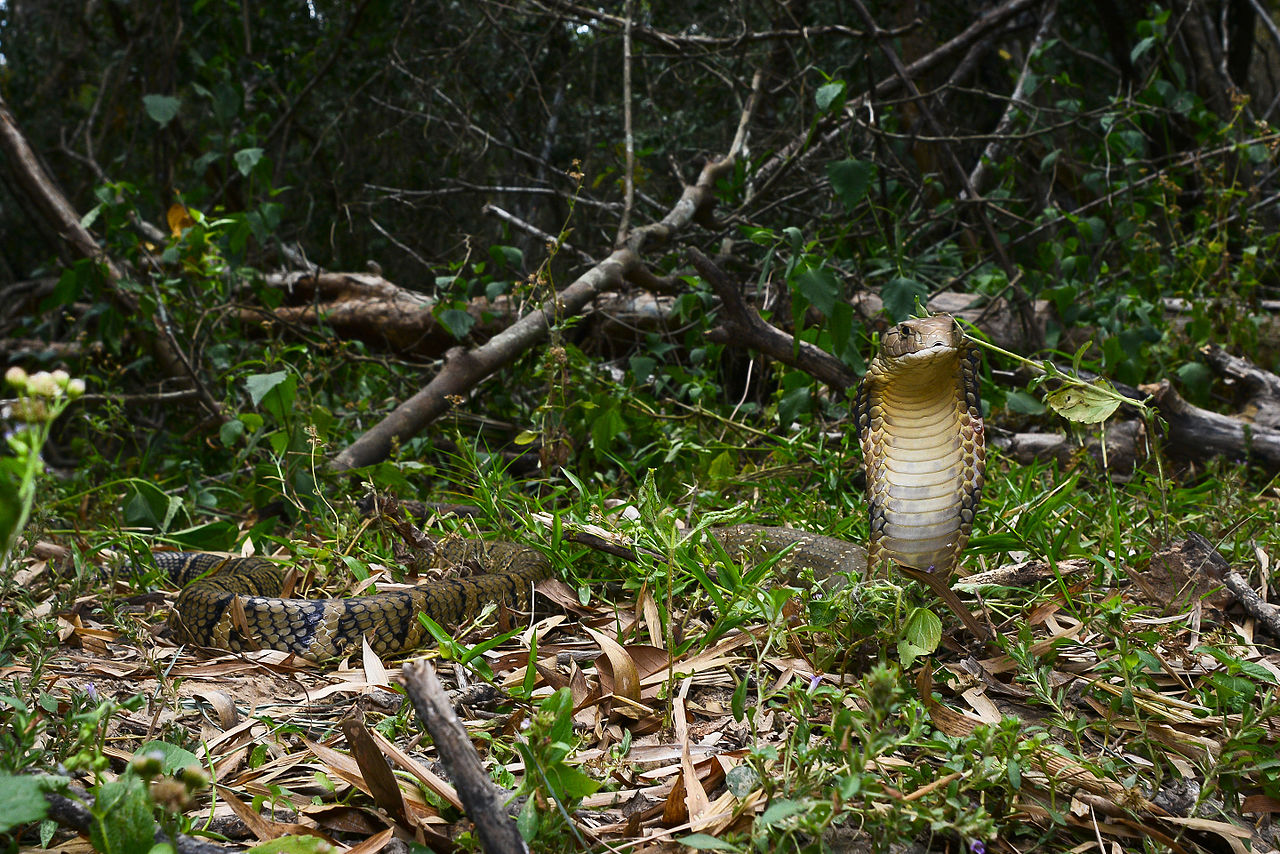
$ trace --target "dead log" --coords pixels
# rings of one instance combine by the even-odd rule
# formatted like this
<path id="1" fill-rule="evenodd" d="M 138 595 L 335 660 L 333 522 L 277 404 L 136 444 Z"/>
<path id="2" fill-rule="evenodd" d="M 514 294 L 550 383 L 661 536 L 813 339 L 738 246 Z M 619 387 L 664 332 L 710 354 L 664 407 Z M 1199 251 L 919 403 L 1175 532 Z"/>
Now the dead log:
<path id="1" fill-rule="evenodd" d="M 999 449 L 1003 455 L 1023 465 L 1035 462 L 1056 462 L 1065 469 L 1076 463 L 1082 454 L 1092 457 L 1098 466 L 1110 473 L 1113 478 L 1123 479 L 1132 473 L 1139 461 L 1145 458 L 1146 432 L 1142 422 L 1136 419 L 1108 422 L 1104 427 L 1103 436 L 1072 436 L 1054 433 L 1017 433 L 1005 435 L 988 434 L 988 444 Z"/>
<path id="2" fill-rule="evenodd" d="M 247 324 L 276 323 L 296 327 L 330 326 L 341 338 L 362 340 L 372 348 L 388 351 L 402 357 L 437 358 L 459 343 L 483 343 L 519 319 L 524 303 L 515 296 L 479 297 L 468 302 L 463 310 L 471 317 L 471 327 L 464 339 L 459 339 L 437 319 L 438 299 L 400 286 L 375 274 L 348 272 L 294 272 L 267 275 L 264 282 L 285 293 L 284 303 L 272 310 L 242 309 L 238 317 Z M 630 345 L 641 339 L 645 333 L 666 331 L 672 324 L 673 297 L 643 291 L 632 293 L 601 292 L 584 310 L 589 335 Z"/>
<path id="3" fill-rule="evenodd" d="M 403 288 L 375 274 L 344 272 L 294 273 L 266 275 L 265 283 L 286 293 L 284 303 L 264 315 L 261 311 L 246 309 L 240 312 L 241 320 L 258 324 L 265 318 L 287 325 L 309 327 L 324 325 L 333 329 L 341 338 L 362 340 L 373 348 L 386 350 L 403 357 L 436 358 L 461 341 L 437 317 L 438 300 L 425 294 Z M 518 316 L 519 307 L 512 297 L 502 296 L 492 301 L 482 297 L 469 302 L 464 309 L 470 320 L 470 331 L 463 341 L 485 341 L 505 328 Z"/>
<path id="4" fill-rule="evenodd" d="M 1234 356 L 1215 344 L 1202 347 L 1201 351 L 1209 365 L 1230 384 L 1235 386 L 1241 395 L 1236 401 L 1241 417 L 1261 427 L 1280 429 L 1280 376 L 1260 368 L 1247 359 Z"/>
<path id="5" fill-rule="evenodd" d="M 1202 459 L 1208 456 L 1224 456 L 1236 460 L 1251 460 L 1271 469 L 1280 468 L 1280 430 L 1251 424 L 1244 420 L 1202 409 L 1191 404 L 1181 397 L 1168 380 L 1163 380 L 1158 383 L 1141 386 L 1140 390 L 1152 398 L 1166 424 L 1167 450 L 1192 459 Z"/>

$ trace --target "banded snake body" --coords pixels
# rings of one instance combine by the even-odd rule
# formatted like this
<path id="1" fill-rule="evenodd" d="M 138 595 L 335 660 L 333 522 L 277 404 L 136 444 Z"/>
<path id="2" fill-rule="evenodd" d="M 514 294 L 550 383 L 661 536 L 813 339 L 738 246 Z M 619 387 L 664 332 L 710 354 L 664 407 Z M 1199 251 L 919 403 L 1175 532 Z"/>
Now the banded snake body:
<path id="1" fill-rule="evenodd" d="M 974 633 L 985 634 L 948 586 L 948 580 L 968 540 L 983 481 L 984 437 L 977 382 L 978 356 L 952 317 L 937 316 L 903 321 L 887 331 L 855 398 L 855 412 L 866 468 L 871 524 L 868 550 L 845 540 L 783 528 L 740 525 L 713 530 L 728 552 L 748 562 L 786 550 L 789 565 L 823 574 L 896 566 L 943 597 Z M 405 590 L 341 599 L 282 599 L 284 572 L 272 561 L 255 557 L 231 558 L 208 553 L 154 552 L 156 563 L 182 588 L 170 619 L 176 640 L 234 651 L 259 648 L 278 649 L 318 663 L 358 650 L 363 637 L 380 656 L 401 653 L 424 646 L 431 637 L 416 615 L 422 612 L 441 624 L 455 626 L 471 619 L 490 601 L 525 609 L 534 583 L 551 575 L 551 564 L 539 550 L 519 544 L 445 538 L 438 547 L 445 562 L 482 564 L 487 574 L 433 581 Z"/>

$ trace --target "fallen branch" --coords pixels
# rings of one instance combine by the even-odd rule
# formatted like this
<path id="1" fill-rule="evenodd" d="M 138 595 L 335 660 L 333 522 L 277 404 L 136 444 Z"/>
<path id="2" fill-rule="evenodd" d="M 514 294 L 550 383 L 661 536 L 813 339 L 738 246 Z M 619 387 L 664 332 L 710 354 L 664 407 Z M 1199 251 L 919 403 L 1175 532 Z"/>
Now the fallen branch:
<path id="1" fill-rule="evenodd" d="M 700 251 L 691 247 L 688 254 L 694 266 L 721 300 L 723 314 L 721 325 L 705 333 L 710 340 L 742 348 L 757 350 L 781 362 L 798 368 L 834 388 L 842 391 L 852 388 L 858 381 L 857 375 L 839 360 L 812 344 L 804 342 L 766 322 L 743 301 L 738 285 Z"/>
<path id="2" fill-rule="evenodd" d="M 1173 550 L 1181 561 L 1191 570 L 1198 574 L 1203 574 L 1222 583 L 1249 616 L 1253 617 L 1273 638 L 1280 639 L 1280 608 L 1264 601 L 1252 588 L 1245 577 L 1233 569 L 1229 563 L 1208 540 L 1198 533 L 1193 532 Z"/>
<path id="3" fill-rule="evenodd" d="M 1272 469 L 1280 468 L 1280 430 L 1251 424 L 1240 419 L 1202 409 L 1191 404 L 1181 397 L 1168 380 L 1163 380 L 1158 383 L 1139 387 L 1142 392 L 1151 396 L 1166 424 L 1166 435 L 1169 449 L 1194 459 L 1217 455 L 1239 460 L 1251 459 Z"/>
<path id="4" fill-rule="evenodd" d="M 609 287 L 620 287 L 624 279 L 642 269 L 641 253 L 651 245 L 662 245 L 715 203 L 715 182 L 733 169 L 738 149 L 733 147 L 724 158 L 706 163 L 696 183 L 686 187 L 681 197 L 662 220 L 631 231 L 623 245 L 543 305 L 481 345 L 468 350 L 456 348 L 447 355 L 445 366 L 427 385 L 336 456 L 329 465 L 339 471 L 369 465 L 386 458 L 395 444 L 412 436 L 453 407 L 455 401 L 488 376 L 507 365 L 547 337 L 553 324 L 581 312 L 590 301 Z M 749 99 L 745 111 L 751 111 L 754 102 Z"/>
<path id="5" fill-rule="evenodd" d="M 459 720 L 446 693 L 440 684 L 430 663 L 423 659 L 403 665 L 401 680 L 419 718 L 430 734 L 467 815 L 475 826 L 477 838 L 485 852 L 528 852 L 527 848 L 514 822 L 506 813 L 501 792 L 486 772 L 465 728 Z"/>

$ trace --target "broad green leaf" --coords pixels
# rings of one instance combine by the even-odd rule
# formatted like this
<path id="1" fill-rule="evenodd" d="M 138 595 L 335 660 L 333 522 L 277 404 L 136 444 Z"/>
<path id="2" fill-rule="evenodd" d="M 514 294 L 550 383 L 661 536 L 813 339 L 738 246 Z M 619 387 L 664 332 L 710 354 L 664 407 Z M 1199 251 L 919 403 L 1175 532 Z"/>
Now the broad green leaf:
<path id="1" fill-rule="evenodd" d="M 871 162 L 851 159 L 828 163 L 827 174 L 835 193 L 847 210 L 852 210 L 865 196 L 876 173 L 875 165 Z"/>
<path id="2" fill-rule="evenodd" d="M 265 842 L 249 849 L 247 854 L 332 854 L 338 850 L 330 843 L 316 836 L 305 835 L 285 836 Z"/>
<path id="3" fill-rule="evenodd" d="M 888 281 L 881 289 L 881 296 L 885 310 L 892 322 L 898 322 L 911 316 L 918 298 L 921 303 L 926 302 L 929 292 L 929 286 L 909 277 L 898 276 Z"/>
<path id="4" fill-rule="evenodd" d="M 555 764 L 546 768 L 547 777 L 552 789 L 558 797 L 565 799 L 580 799 L 595 793 L 599 789 L 601 784 L 574 767 L 562 764 Z"/>
<path id="5" fill-rule="evenodd" d="M 437 315 L 437 319 L 453 337 L 460 339 L 465 337 L 475 325 L 476 319 L 470 314 L 463 310 L 450 308 L 440 311 Z"/>
<path id="6" fill-rule="evenodd" d="M 502 245 L 495 245 L 490 247 L 489 254 L 498 262 L 512 269 L 518 270 L 522 268 L 523 264 L 523 251 L 517 247 Z"/>
<path id="7" fill-rule="evenodd" d="M 942 623 L 939 617 L 927 608 L 915 608 L 908 618 L 904 631 L 904 636 L 906 640 L 914 645 L 923 649 L 930 653 L 936 650 L 941 640 Z"/>
<path id="8" fill-rule="evenodd" d="M 200 551 L 210 550 L 215 551 L 226 551 L 233 547 L 239 536 L 239 529 L 233 522 L 219 520 L 191 527 L 178 531 L 170 532 L 169 537 L 177 544 L 188 549 Z"/>
<path id="9" fill-rule="evenodd" d="M 1006 406 L 1010 411 L 1023 414 L 1037 415 L 1045 413 L 1045 405 L 1036 397 L 1022 390 L 1014 390 L 1007 393 L 1006 398 Z"/>
<path id="10" fill-rule="evenodd" d="M 795 287 L 803 296 L 825 316 L 831 316 L 841 291 L 840 284 L 831 270 L 824 268 L 811 268 L 803 271 L 795 278 Z"/>
<path id="11" fill-rule="evenodd" d="M 49 808 L 44 793 L 54 787 L 57 779 L 43 776 L 29 775 L 12 775 L 2 774 L 0 778 L 0 804 L 4 805 L 0 812 L 0 834 L 7 833 L 15 827 L 44 819 Z"/>
<path id="12" fill-rule="evenodd" d="M 735 766 L 727 773 L 725 781 L 728 789 L 736 798 L 743 799 L 760 786 L 759 774 L 747 764 L 740 764 Z M 741 686 L 747 684 L 745 679 L 740 682 Z"/>
<path id="13" fill-rule="evenodd" d="M 145 744 L 136 751 L 134 756 L 152 754 L 158 754 L 161 758 L 162 773 L 170 775 L 191 766 L 201 767 L 202 763 L 196 755 L 181 747 L 159 740 L 154 740 Z"/>
<path id="14" fill-rule="evenodd" d="M 898 651 L 903 669 L 909 668 L 916 658 L 934 653 L 941 641 L 941 620 L 931 610 L 924 608 L 916 608 L 909 616 L 905 625 L 902 638 L 898 644 Z"/>
<path id="15" fill-rule="evenodd" d="M 92 821 L 89 831 L 90 841 L 100 854 L 149 854 L 153 844 L 155 831 L 147 789 L 141 779 L 132 774 L 126 774 L 115 781 L 104 784 L 98 788 L 94 805 L 91 809 Z"/>
<path id="16" fill-rule="evenodd" d="M 219 429 L 219 437 L 220 441 L 224 447 L 229 447 L 233 445 L 242 438 L 245 432 L 245 423 L 239 419 L 230 419 L 222 424 Z"/>
<path id="17" fill-rule="evenodd" d="M 815 102 L 820 110 L 826 112 L 834 106 L 839 107 L 843 102 L 846 89 L 846 83 L 840 79 L 820 86 L 815 95 Z"/>
<path id="18" fill-rule="evenodd" d="M 182 102 L 178 97 L 154 94 L 143 96 L 144 107 L 149 117 L 162 128 L 168 125 L 178 114 Z"/>
<path id="19" fill-rule="evenodd" d="M 248 176 L 263 157 L 264 149 L 255 147 L 253 148 L 246 148 L 235 152 L 234 159 L 238 171 L 244 176 Z"/>
<path id="20" fill-rule="evenodd" d="M 252 402 L 255 406 L 259 404 L 264 396 L 285 380 L 288 375 L 288 371 L 279 371 L 270 373 L 249 375 L 245 382 Z"/>
<path id="21" fill-rule="evenodd" d="M 803 801 L 780 798 L 771 802 L 757 821 L 760 826 L 767 827 L 774 825 L 794 815 L 805 813 L 811 809 L 811 805 Z"/>
<path id="22" fill-rule="evenodd" d="M 1046 403 L 1060 415 L 1069 420 L 1081 423 L 1098 423 L 1110 417 L 1118 408 L 1120 401 L 1112 394 L 1106 393 L 1114 390 L 1105 379 L 1097 379 L 1094 385 L 1070 385 L 1052 392 L 1046 396 Z"/>
<path id="23" fill-rule="evenodd" d="M 703 833 L 695 833 L 675 840 L 681 845 L 700 850 L 708 850 L 737 852 L 742 850 L 740 847 Z"/>

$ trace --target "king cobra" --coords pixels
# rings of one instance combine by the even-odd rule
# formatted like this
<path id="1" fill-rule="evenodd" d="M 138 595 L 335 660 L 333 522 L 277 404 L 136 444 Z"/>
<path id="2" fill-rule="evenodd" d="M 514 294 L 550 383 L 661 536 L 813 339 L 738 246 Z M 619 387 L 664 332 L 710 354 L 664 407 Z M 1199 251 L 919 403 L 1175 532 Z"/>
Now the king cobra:
<path id="1" fill-rule="evenodd" d="M 783 528 L 743 525 L 718 528 L 712 532 L 731 556 L 751 562 L 784 553 L 786 565 L 822 576 L 895 567 L 934 590 L 979 638 L 987 634 L 949 587 L 949 579 L 968 540 L 983 481 L 984 438 L 977 379 L 978 355 L 951 316 L 910 319 L 887 330 L 856 396 L 855 412 L 866 469 L 871 525 L 868 549 L 840 539 Z M 359 650 L 362 637 L 379 656 L 403 653 L 424 646 L 431 638 L 418 613 L 450 627 L 469 621 L 489 602 L 526 609 L 534 583 L 551 575 L 551 564 L 539 550 L 519 544 L 445 538 L 437 547 L 438 557 L 451 564 L 481 564 L 486 574 L 428 582 L 405 590 L 341 599 L 281 598 L 285 574 L 275 562 L 255 557 L 225 557 L 208 553 L 155 552 L 155 561 L 182 589 L 169 621 L 179 642 L 237 651 L 260 648 L 281 650 L 318 663 Z"/>

